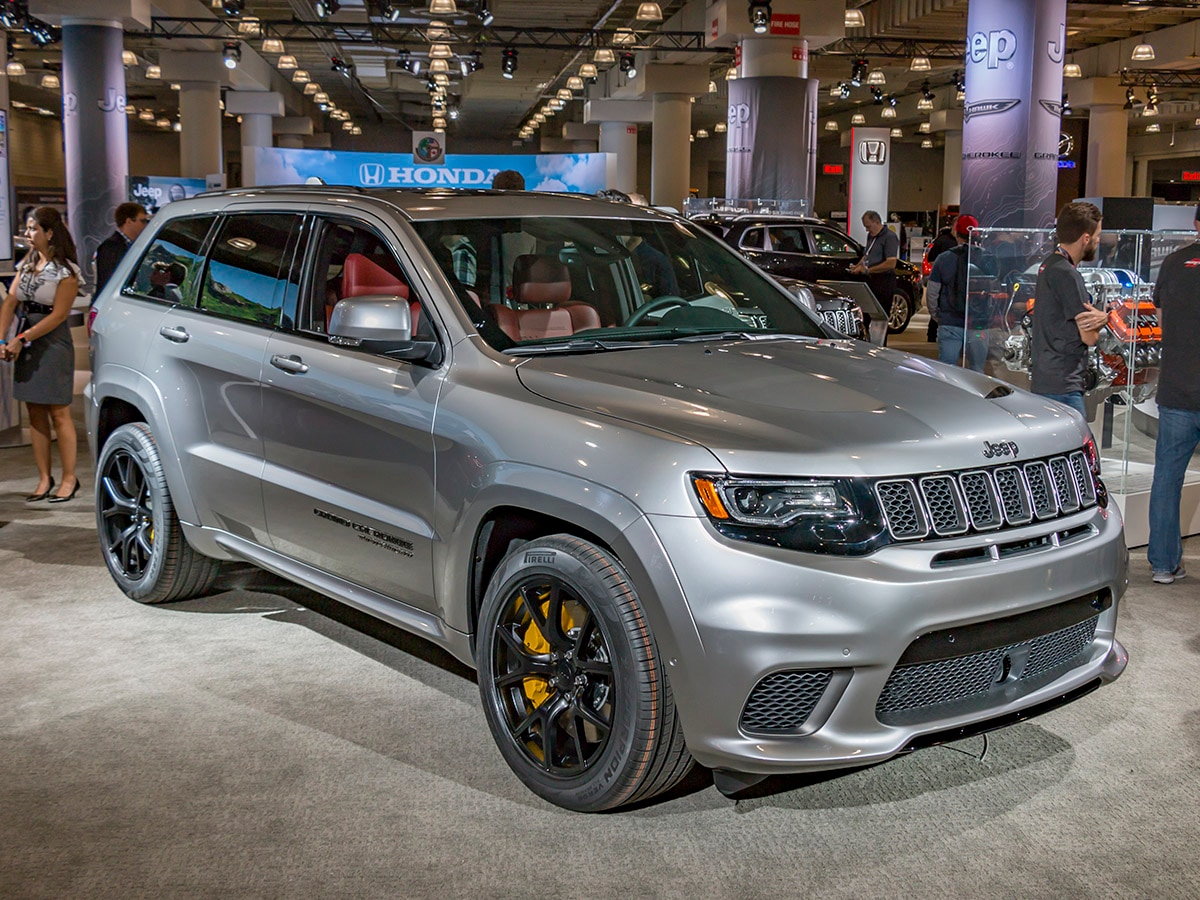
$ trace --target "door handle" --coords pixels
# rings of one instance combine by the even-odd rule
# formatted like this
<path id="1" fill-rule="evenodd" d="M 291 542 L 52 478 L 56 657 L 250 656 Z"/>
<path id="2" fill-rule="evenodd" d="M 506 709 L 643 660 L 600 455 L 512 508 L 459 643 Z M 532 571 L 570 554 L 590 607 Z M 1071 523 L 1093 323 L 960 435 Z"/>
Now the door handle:
<path id="1" fill-rule="evenodd" d="M 277 354 L 272 356 L 270 360 L 272 365 L 286 372 L 296 374 L 302 374 L 308 372 L 309 366 L 303 362 L 299 356 L 293 355 L 286 356 Z"/>
<path id="2" fill-rule="evenodd" d="M 180 326 L 162 326 L 159 331 L 160 335 L 169 340 L 176 343 L 184 343 L 188 341 L 190 336 L 186 329 Z"/>

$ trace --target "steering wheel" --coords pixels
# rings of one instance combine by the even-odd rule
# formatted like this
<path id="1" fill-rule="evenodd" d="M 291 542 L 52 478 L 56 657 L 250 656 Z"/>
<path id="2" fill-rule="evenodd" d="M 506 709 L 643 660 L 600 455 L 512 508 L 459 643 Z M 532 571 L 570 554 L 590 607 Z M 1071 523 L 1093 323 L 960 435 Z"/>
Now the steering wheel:
<path id="1" fill-rule="evenodd" d="M 673 295 L 663 295 L 643 305 L 636 310 L 622 323 L 620 327 L 626 327 L 638 325 L 650 314 L 659 310 L 672 307 L 683 307 L 690 306 L 689 302 L 680 297 Z"/>

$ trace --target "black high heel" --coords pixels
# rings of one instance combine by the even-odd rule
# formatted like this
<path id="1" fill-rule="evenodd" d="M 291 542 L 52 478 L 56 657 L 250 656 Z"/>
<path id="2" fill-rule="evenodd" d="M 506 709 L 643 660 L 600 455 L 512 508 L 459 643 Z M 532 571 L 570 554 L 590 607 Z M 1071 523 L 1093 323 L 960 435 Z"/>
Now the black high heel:
<path id="1" fill-rule="evenodd" d="M 29 495 L 25 498 L 25 502 L 35 502 L 43 500 L 47 498 L 53 490 L 55 486 L 55 481 L 52 475 L 50 478 L 49 487 L 43 492 Z"/>
<path id="2" fill-rule="evenodd" d="M 78 492 L 80 485 L 79 479 L 76 478 L 73 490 L 67 496 L 59 496 L 57 495 L 49 497 L 48 502 L 51 503 L 64 503 L 73 499 Z"/>

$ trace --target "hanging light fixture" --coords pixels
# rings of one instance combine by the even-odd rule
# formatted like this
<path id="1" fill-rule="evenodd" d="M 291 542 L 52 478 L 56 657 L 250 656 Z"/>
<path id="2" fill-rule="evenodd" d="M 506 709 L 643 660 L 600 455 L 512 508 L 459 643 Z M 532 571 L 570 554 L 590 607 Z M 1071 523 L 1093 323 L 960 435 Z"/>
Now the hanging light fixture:
<path id="1" fill-rule="evenodd" d="M 1161 133 L 1161 126 L 1157 123 L 1153 123 L 1146 126 L 1145 133 Z"/>
<path id="2" fill-rule="evenodd" d="M 573 98 L 573 94 L 571 90 L 567 88 L 561 88 L 557 90 L 555 95 L 558 100 L 568 101 Z"/>
<path id="3" fill-rule="evenodd" d="M 614 46 L 623 46 L 635 44 L 637 39 L 636 34 L 631 28 L 619 28 L 614 32 L 613 39 Z"/>
<path id="4" fill-rule="evenodd" d="M 582 79 L 590 79 L 598 77 L 598 70 L 594 63 L 584 63 L 580 68 L 578 77 Z"/>
<path id="5" fill-rule="evenodd" d="M 919 55 L 914 57 L 910 63 L 910 71 L 917 72 L 930 72 L 932 67 L 928 57 Z"/>
<path id="6" fill-rule="evenodd" d="M 1150 43 L 1143 41 L 1135 46 L 1131 55 L 1131 60 L 1139 62 L 1153 61 L 1155 58 L 1155 52 L 1154 48 Z"/>
<path id="7" fill-rule="evenodd" d="M 897 113 L 895 108 L 891 106 L 885 106 L 881 111 L 881 118 L 896 118 Z"/>
<path id="8" fill-rule="evenodd" d="M 626 52 L 621 54 L 619 66 L 621 72 L 631 79 L 637 77 L 637 71 L 635 57 L 633 53 Z"/>
<path id="9" fill-rule="evenodd" d="M 696 137 L 699 139 L 706 139 L 710 136 L 708 130 L 703 128 L 701 128 L 696 131 Z"/>
<path id="10" fill-rule="evenodd" d="M 438 116 L 433 118 L 433 126 L 436 128 L 443 128 L 447 127 L 447 120 L 443 117 Z"/>
<path id="11" fill-rule="evenodd" d="M 172 130 L 177 133 L 182 132 L 182 127 L 181 122 L 177 121 L 172 124 Z"/>
<path id="12" fill-rule="evenodd" d="M 506 79 L 513 79 L 518 66 L 518 52 L 515 48 L 507 47 L 502 52 L 502 76 Z"/>
<path id="13" fill-rule="evenodd" d="M 7 63 L 5 68 L 6 74 L 10 77 L 20 77 L 26 75 L 26 69 L 22 62 L 11 58 Z"/>
<path id="14" fill-rule="evenodd" d="M 866 26 L 865 19 L 862 9 L 848 9 L 845 10 L 844 19 L 844 28 L 861 28 Z"/>
<path id="15" fill-rule="evenodd" d="M 1081 67 L 1076 63 L 1072 62 L 1064 65 L 1063 70 L 1063 78 L 1081 78 L 1082 74 Z"/>
<path id="16" fill-rule="evenodd" d="M 164 117 L 160 117 L 155 122 L 156 126 L 162 128 L 169 128 L 171 124 L 170 120 Z"/>
<path id="17" fill-rule="evenodd" d="M 639 4 L 635 18 L 637 21 L 652 22 L 660 22 L 664 19 L 661 8 L 658 2 L 643 2 Z"/>
<path id="18" fill-rule="evenodd" d="M 452 15 L 457 14 L 458 10 L 455 0 L 430 0 L 428 13 L 440 15 Z"/>
<path id="19" fill-rule="evenodd" d="M 130 50 L 122 50 L 122 62 L 124 66 L 136 65 L 138 61 L 135 53 Z"/>
<path id="20" fill-rule="evenodd" d="M 61 82 L 58 75 L 53 73 L 47 73 L 42 76 L 40 80 L 40 87 L 49 90 L 57 90 L 61 88 Z"/>
<path id="21" fill-rule="evenodd" d="M 866 84 L 878 86 L 886 84 L 886 75 L 880 67 L 875 69 L 871 70 L 866 79 Z"/>
<path id="22" fill-rule="evenodd" d="M 593 62 L 597 64 L 614 64 L 616 60 L 614 51 L 609 48 L 597 48 L 594 53 L 593 58 Z"/>
<path id="23" fill-rule="evenodd" d="M 838 123 L 834 120 L 828 120 L 824 127 L 826 131 L 831 132 L 835 132 L 839 130 Z"/>
<path id="24" fill-rule="evenodd" d="M 578 76 L 570 76 L 567 80 L 566 85 L 568 92 L 581 92 L 586 88 L 582 77 Z"/>
<path id="25" fill-rule="evenodd" d="M 161 68 L 157 65 L 147 65 L 145 72 L 145 77 L 148 79 L 161 79 Z"/>
<path id="26" fill-rule="evenodd" d="M 708 93 L 718 93 L 718 87 L 715 80 L 710 80 L 708 84 Z"/>
<path id="27" fill-rule="evenodd" d="M 923 97 L 917 102 L 917 111 L 928 111 L 934 109 L 933 100 Z"/>
<path id="28" fill-rule="evenodd" d="M 228 69 L 236 69 L 241 60 L 241 46 L 236 42 L 226 42 L 223 51 L 223 64 Z"/>
<path id="29" fill-rule="evenodd" d="M 725 80 L 729 81 L 738 79 L 738 71 L 736 66 L 730 66 L 727 70 L 725 76 Z"/>
<path id="30" fill-rule="evenodd" d="M 429 26 L 426 30 L 426 38 L 432 42 L 435 41 L 443 41 L 451 39 L 451 33 L 446 22 L 435 20 L 430 22 Z"/>
<path id="31" fill-rule="evenodd" d="M 891 129 L 889 133 L 891 138 L 897 138 L 895 139 L 903 138 L 903 130 L 897 127 Z"/>
<path id="32" fill-rule="evenodd" d="M 261 21 L 256 17 L 248 17 L 239 21 L 237 26 L 237 30 L 240 35 L 247 37 L 257 37 L 261 35 Z"/>
<path id="33" fill-rule="evenodd" d="M 861 113 L 854 113 L 851 118 L 851 125 L 865 125 L 866 121 L 865 115 Z"/>
<path id="34" fill-rule="evenodd" d="M 149 109 L 144 109 L 139 113 L 138 118 L 142 121 L 153 122 L 156 117 L 153 111 Z"/>
<path id="35" fill-rule="evenodd" d="M 433 73 L 448 74 L 449 70 L 449 64 L 448 60 L 440 58 L 430 60 L 428 72 Z"/>
<path id="36" fill-rule="evenodd" d="M 305 85 L 303 93 L 307 96 L 312 96 L 321 91 L 320 83 L 310 82 Z"/>
<path id="37" fill-rule="evenodd" d="M 713 129 L 715 133 L 727 133 L 727 125 L 725 121 L 720 121 L 715 124 Z"/>
<path id="38" fill-rule="evenodd" d="M 432 59 L 443 59 L 447 60 L 453 57 L 453 53 L 448 43 L 432 43 L 429 50 L 429 57 Z"/>
<path id="39" fill-rule="evenodd" d="M 921 122 L 918 128 L 918 132 L 926 134 L 931 133 L 931 124 L 928 122 Z"/>
<path id="40" fill-rule="evenodd" d="M 921 141 L 921 145 L 920 145 L 922 149 L 932 149 L 935 143 L 930 139 L 927 138 Z"/>
<path id="41" fill-rule="evenodd" d="M 279 58 L 277 65 L 280 70 L 297 70 L 298 64 L 296 57 L 291 55 L 284 55 Z"/>

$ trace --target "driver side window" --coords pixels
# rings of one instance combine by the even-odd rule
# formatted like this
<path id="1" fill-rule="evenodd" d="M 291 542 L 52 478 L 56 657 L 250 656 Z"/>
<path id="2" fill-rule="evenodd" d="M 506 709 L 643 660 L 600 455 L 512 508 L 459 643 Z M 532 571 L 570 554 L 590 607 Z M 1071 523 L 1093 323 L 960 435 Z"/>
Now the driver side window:
<path id="1" fill-rule="evenodd" d="M 818 254 L 858 258 L 861 254 L 859 248 L 852 243 L 848 237 L 830 229 L 813 229 L 811 234 L 815 251 Z"/>

